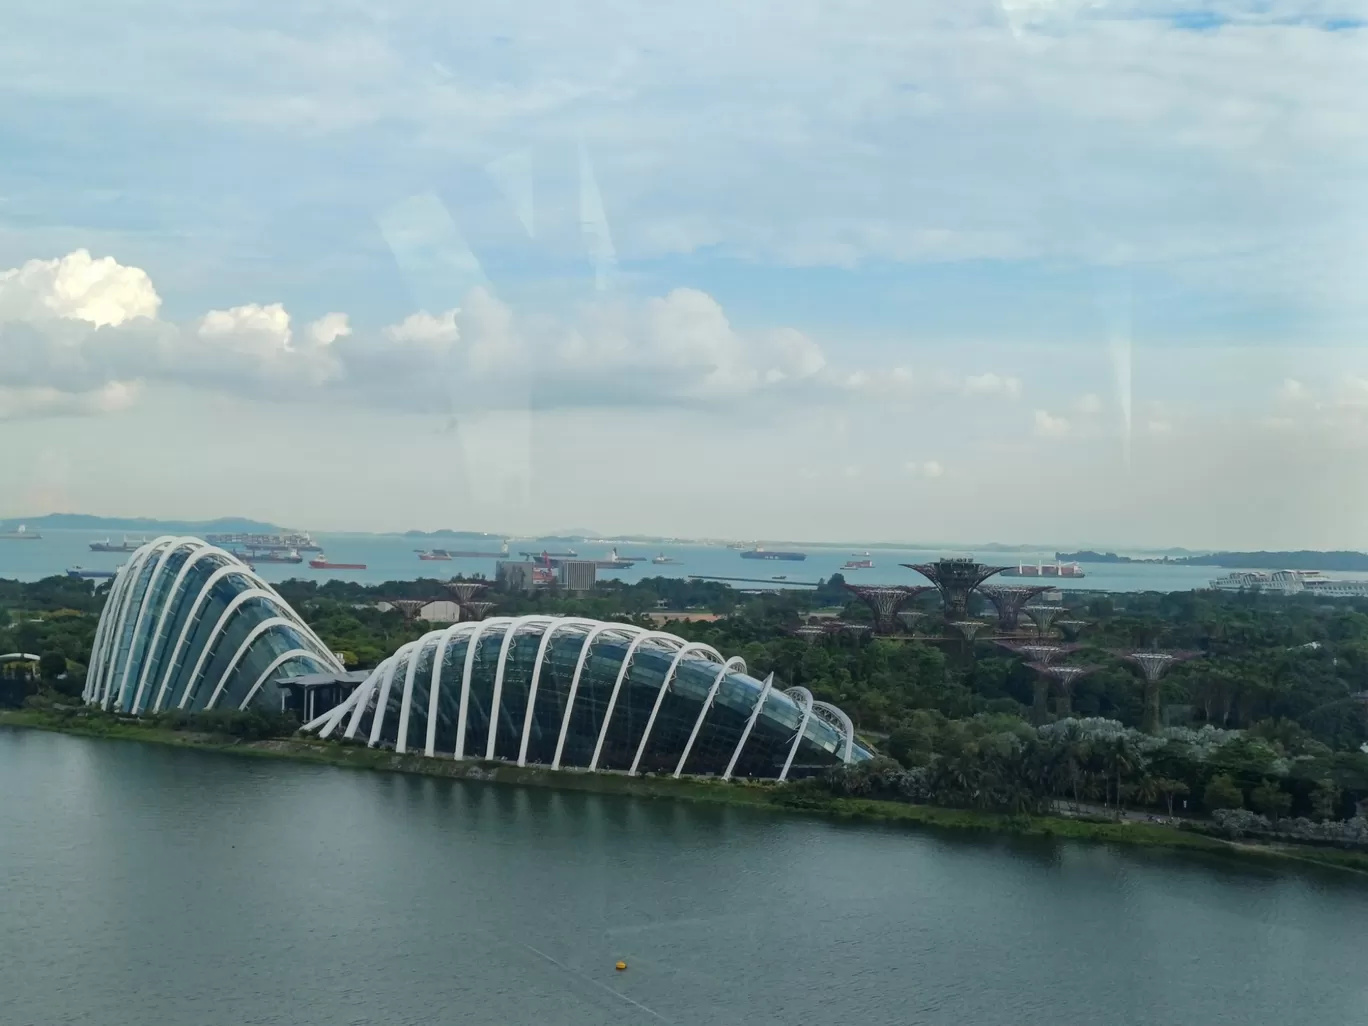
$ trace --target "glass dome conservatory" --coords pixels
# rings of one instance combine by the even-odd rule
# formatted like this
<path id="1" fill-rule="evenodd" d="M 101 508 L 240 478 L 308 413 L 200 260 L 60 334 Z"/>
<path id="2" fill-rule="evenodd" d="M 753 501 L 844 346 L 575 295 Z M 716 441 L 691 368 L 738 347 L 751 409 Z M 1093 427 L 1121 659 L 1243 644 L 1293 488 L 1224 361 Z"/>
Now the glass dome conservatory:
<path id="1" fill-rule="evenodd" d="M 851 721 L 839 708 L 815 700 L 805 688 L 776 688 L 772 675 L 762 682 L 748 675 L 743 659 L 725 659 L 710 646 L 629 624 L 568 617 L 537 615 L 460 623 L 428 633 L 383 661 L 343 704 L 304 726 L 322 737 L 344 737 L 429 756 L 498 760 L 563 768 L 784 779 L 871 757 L 855 738 Z"/>
<path id="2" fill-rule="evenodd" d="M 196 538 L 164 536 L 140 547 L 119 571 L 97 627 L 84 694 L 85 701 L 125 713 L 143 714 L 175 709 L 198 711 L 219 708 L 278 708 L 279 692 L 269 682 L 288 673 L 342 672 L 343 666 L 294 610 L 238 557 Z"/>

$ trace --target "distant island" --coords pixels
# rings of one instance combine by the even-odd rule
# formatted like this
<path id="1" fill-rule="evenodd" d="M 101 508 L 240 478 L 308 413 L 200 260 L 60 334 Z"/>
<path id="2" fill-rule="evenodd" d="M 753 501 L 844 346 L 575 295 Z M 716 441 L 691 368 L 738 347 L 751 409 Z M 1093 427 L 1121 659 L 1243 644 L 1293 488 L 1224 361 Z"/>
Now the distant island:
<path id="1" fill-rule="evenodd" d="M 1271 570 L 1284 569 L 1328 571 L 1368 572 L 1368 553 L 1348 550 L 1323 551 L 1309 550 L 1233 552 L 1227 551 L 1178 557 L 1136 558 L 1110 552 L 1104 553 L 1084 550 L 1076 552 L 1056 552 L 1056 559 L 1063 562 L 1098 563 L 1119 563 L 1209 566 L 1231 569 L 1258 569 Z"/>
<path id="2" fill-rule="evenodd" d="M 199 535 L 210 534 L 248 533 L 267 534 L 282 533 L 283 529 L 274 524 L 241 517 L 228 517 L 202 521 L 167 520 L 143 517 L 123 518 L 82 514 L 54 513 L 35 517 L 6 518 L 5 523 L 22 524 L 31 529 L 63 529 L 142 534 L 157 534 L 166 533 Z"/>

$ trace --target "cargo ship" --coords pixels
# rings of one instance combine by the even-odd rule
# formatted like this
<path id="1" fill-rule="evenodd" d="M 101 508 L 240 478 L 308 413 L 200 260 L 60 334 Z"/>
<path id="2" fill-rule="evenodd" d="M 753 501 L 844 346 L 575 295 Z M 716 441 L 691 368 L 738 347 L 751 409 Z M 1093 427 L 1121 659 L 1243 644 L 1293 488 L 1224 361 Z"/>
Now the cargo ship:
<path id="1" fill-rule="evenodd" d="M 285 551 L 297 554 L 301 552 L 322 552 L 322 547 L 306 532 L 287 532 L 278 534 L 240 533 L 206 535 L 205 539 L 209 544 L 227 548 L 244 548 L 255 551 Z"/>
<path id="2" fill-rule="evenodd" d="M 635 560 L 620 557 L 615 547 L 606 559 L 598 560 L 594 561 L 597 569 L 625 569 L 632 568 L 635 564 Z M 548 558 L 555 558 L 554 554 L 549 554 Z"/>
<path id="3" fill-rule="evenodd" d="M 0 540 L 32 541 L 41 540 L 42 536 L 38 531 L 30 531 L 22 524 L 13 530 L 7 531 L 0 531 Z"/>
<path id="4" fill-rule="evenodd" d="M 318 570 L 367 570 L 367 565 L 363 563 L 345 563 L 329 561 L 323 553 L 319 553 L 319 555 L 308 562 L 310 568 Z"/>
<path id="5" fill-rule="evenodd" d="M 132 553 L 146 543 L 146 539 L 130 539 L 126 534 L 119 543 L 115 543 L 109 538 L 99 541 L 91 542 L 88 547 L 92 552 L 111 553 Z"/>
<path id="6" fill-rule="evenodd" d="M 540 553 L 520 552 L 520 555 L 529 560 L 535 560 L 539 558 L 562 559 L 578 559 L 578 554 L 575 550 L 571 549 L 560 552 L 551 552 L 544 550 Z"/>
<path id="7" fill-rule="evenodd" d="M 807 557 L 805 553 L 788 551 L 768 550 L 758 545 L 753 549 L 740 552 L 741 558 L 777 561 L 804 561 Z"/>
<path id="8" fill-rule="evenodd" d="M 652 563 L 658 565 L 675 564 L 679 562 L 679 561 L 662 553 L 655 557 L 651 561 Z"/>
<path id="9" fill-rule="evenodd" d="M 866 569 L 874 569 L 874 564 L 872 559 L 864 558 L 866 559 L 848 560 L 839 568 L 843 570 Z"/>
<path id="10" fill-rule="evenodd" d="M 118 572 L 117 570 L 102 570 L 86 569 L 78 566 L 67 569 L 66 574 L 68 577 L 80 579 L 105 579 L 114 578 Z"/>
<path id="11" fill-rule="evenodd" d="M 296 550 L 283 551 L 272 549 L 264 551 L 256 551 L 250 550 L 245 553 L 233 553 L 249 564 L 266 563 L 291 564 L 298 564 L 303 562 L 303 556 Z"/>
<path id="12" fill-rule="evenodd" d="M 419 559 L 423 561 L 444 561 L 452 559 L 453 555 L 448 551 L 443 549 L 419 550 Z"/>
<path id="13" fill-rule="evenodd" d="M 1002 577 L 1009 577 L 1058 578 L 1077 579 L 1087 576 L 1078 562 L 1067 563 L 1055 562 L 1056 563 L 1020 564 L 1015 567 L 1009 567 L 1000 572 Z"/>

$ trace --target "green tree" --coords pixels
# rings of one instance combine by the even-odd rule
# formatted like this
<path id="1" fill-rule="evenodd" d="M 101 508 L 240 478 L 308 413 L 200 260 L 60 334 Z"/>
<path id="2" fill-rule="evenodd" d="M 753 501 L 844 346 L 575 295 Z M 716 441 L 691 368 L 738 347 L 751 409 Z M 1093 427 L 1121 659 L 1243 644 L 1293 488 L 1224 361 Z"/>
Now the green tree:
<path id="1" fill-rule="evenodd" d="M 1318 820 L 1327 820 L 1335 818 L 1340 800 L 1340 790 L 1331 779 L 1321 779 L 1312 791 L 1310 797 L 1313 814 Z"/>
<path id="2" fill-rule="evenodd" d="M 1154 781 L 1155 788 L 1165 799 L 1170 818 L 1174 815 L 1174 803 L 1176 798 L 1189 793 L 1189 786 L 1183 781 L 1167 777 L 1156 777 Z"/>
<path id="3" fill-rule="evenodd" d="M 1244 807 L 1243 793 L 1230 776 L 1222 774 L 1213 777 L 1208 783 L 1203 793 L 1203 802 L 1208 811 L 1214 811 L 1218 809 L 1239 809 Z"/>
<path id="4" fill-rule="evenodd" d="M 1276 781 L 1265 780 L 1251 791 L 1250 798 L 1255 810 L 1267 816 L 1275 823 L 1291 809 L 1292 796 L 1282 789 Z"/>
<path id="5" fill-rule="evenodd" d="M 42 679 L 47 682 L 54 682 L 67 671 L 67 661 L 65 656 L 60 652 L 48 650 L 41 654 L 39 664 L 39 672 Z"/>

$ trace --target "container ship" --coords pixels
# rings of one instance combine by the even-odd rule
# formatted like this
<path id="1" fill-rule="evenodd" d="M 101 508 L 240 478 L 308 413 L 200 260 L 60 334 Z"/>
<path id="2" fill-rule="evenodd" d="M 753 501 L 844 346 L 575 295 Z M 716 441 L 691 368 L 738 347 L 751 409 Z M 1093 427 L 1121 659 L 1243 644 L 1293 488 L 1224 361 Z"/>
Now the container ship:
<path id="1" fill-rule="evenodd" d="M 244 553 L 240 552 L 234 553 L 246 562 L 253 565 L 260 563 L 293 564 L 303 563 L 303 556 L 296 550 L 283 551 L 275 549 L 270 549 L 263 551 L 250 550 Z"/>
<path id="2" fill-rule="evenodd" d="M 92 552 L 111 553 L 132 553 L 146 543 L 145 539 L 130 538 L 125 535 L 120 542 L 116 543 L 109 538 L 89 543 L 89 548 Z"/>
<path id="3" fill-rule="evenodd" d="M 442 549 L 418 550 L 420 560 L 430 561 L 435 560 L 443 561 L 458 558 L 469 558 L 502 559 L 507 557 L 509 553 L 506 543 L 499 551 L 483 550 L 450 550 Z"/>
<path id="4" fill-rule="evenodd" d="M 866 569 L 874 569 L 874 564 L 867 551 L 861 558 L 856 558 L 848 560 L 839 568 L 843 570 Z"/>
<path id="5" fill-rule="evenodd" d="M 363 563 L 330 562 L 323 553 L 319 553 L 316 557 L 310 560 L 308 564 L 312 569 L 321 570 L 367 570 L 367 565 Z"/>
<path id="6" fill-rule="evenodd" d="M 1002 577 L 1009 577 L 1056 578 L 1077 579 L 1087 576 L 1078 562 L 1067 563 L 1055 562 L 1056 563 L 1020 564 L 1015 567 L 1009 567 L 1000 572 Z"/>
<path id="7" fill-rule="evenodd" d="M 278 534 L 239 533 L 225 534 L 209 534 L 204 537 L 210 544 L 226 548 L 243 548 L 255 551 L 285 551 L 297 554 L 301 552 L 322 552 L 322 547 L 306 532 L 287 532 Z"/>
<path id="8" fill-rule="evenodd" d="M 740 552 L 741 559 L 754 559 L 776 561 L 804 561 L 807 557 L 805 553 L 788 551 L 770 550 L 757 546 L 753 549 Z"/>
<path id="9" fill-rule="evenodd" d="M 446 561 L 453 558 L 452 552 L 442 549 L 434 549 L 430 550 L 419 550 L 419 559 L 422 561 Z"/>

